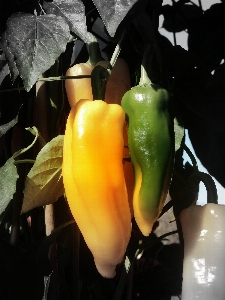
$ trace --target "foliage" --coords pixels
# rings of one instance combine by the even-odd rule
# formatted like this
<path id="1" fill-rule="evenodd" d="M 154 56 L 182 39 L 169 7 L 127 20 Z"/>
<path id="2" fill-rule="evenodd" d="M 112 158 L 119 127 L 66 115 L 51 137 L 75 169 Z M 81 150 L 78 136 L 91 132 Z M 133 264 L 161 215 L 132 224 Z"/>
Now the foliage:
<path id="1" fill-rule="evenodd" d="M 149 43 L 153 50 L 149 64 L 148 73 L 153 82 L 161 85 L 171 93 L 175 121 L 176 147 L 175 167 L 170 189 L 171 201 L 166 204 L 163 211 L 165 216 L 171 206 L 177 219 L 181 210 L 196 201 L 200 179 L 213 185 L 207 176 L 196 176 L 196 163 L 183 165 L 182 155 L 185 148 L 184 128 L 188 130 L 196 153 L 206 169 L 225 187 L 225 142 L 224 138 L 225 124 L 224 112 L 225 108 L 225 62 L 224 42 L 225 30 L 225 1 L 213 5 L 207 10 L 203 12 L 200 0 L 197 5 L 187 0 L 172 1 L 172 5 L 163 5 L 162 0 L 109 1 L 97 0 L 2 0 L 0 4 L 0 189 L 1 193 L 0 208 L 0 266 L 0 299 L 43 299 L 44 289 L 43 277 L 51 279 L 45 290 L 49 299 L 112 299 L 114 294 L 117 299 L 147 299 L 151 293 L 151 299 L 166 299 L 181 292 L 181 268 L 177 267 L 182 263 L 182 250 L 178 247 L 173 269 L 163 255 L 163 251 L 169 251 L 153 233 L 147 238 L 143 238 L 133 220 L 132 238 L 127 253 L 128 264 L 118 265 L 117 276 L 112 280 L 102 279 L 95 269 L 92 258 L 74 222 L 63 195 L 64 192 L 61 181 L 62 146 L 66 120 L 70 109 L 64 87 L 64 77 L 68 68 L 73 64 L 88 61 L 88 50 L 96 37 L 100 43 L 102 55 L 110 60 L 117 44 L 121 47 L 119 56 L 125 59 L 129 66 L 132 87 L 136 84 L 140 76 L 140 65 L 144 48 Z M 48 238 L 45 231 L 46 207 L 54 203 L 55 230 Z M 188 51 L 177 45 L 176 34 L 184 30 L 188 35 Z M 164 16 L 163 29 L 173 33 L 174 45 L 159 32 L 159 16 Z M 37 126 L 39 133 L 38 142 L 32 144 L 32 135 L 24 128 Z M 21 149 L 26 149 L 31 143 L 32 147 L 20 153 L 20 163 L 15 163 L 15 155 Z M 179 219 L 176 226 L 180 230 Z M 30 163 L 35 161 L 33 168 Z M 129 289 L 133 285 L 133 291 Z"/>

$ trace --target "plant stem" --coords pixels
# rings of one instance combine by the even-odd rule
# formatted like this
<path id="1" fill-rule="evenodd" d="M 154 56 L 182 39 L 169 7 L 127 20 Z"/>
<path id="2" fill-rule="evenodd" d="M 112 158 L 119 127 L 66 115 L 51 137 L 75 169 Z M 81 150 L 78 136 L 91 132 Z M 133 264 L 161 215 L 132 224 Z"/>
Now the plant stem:
<path id="1" fill-rule="evenodd" d="M 14 161 L 15 166 L 16 164 L 27 163 L 35 163 L 35 160 L 29 159 L 26 159 L 22 160 L 18 160 Z"/>
<path id="2" fill-rule="evenodd" d="M 188 148 L 186 144 L 183 144 L 183 148 L 186 152 L 191 160 L 193 167 L 194 172 L 198 172 L 198 167 L 197 162 L 193 154 L 189 148 Z"/>
<path id="3" fill-rule="evenodd" d="M 100 47 L 99 49 L 99 44 L 95 36 L 90 33 L 89 34 L 89 38 L 90 42 L 88 44 L 89 58 L 90 59 L 86 62 L 93 66 L 95 66 L 99 61 L 104 60 L 101 54 Z"/>
<path id="4" fill-rule="evenodd" d="M 203 13 L 203 10 L 201 0 L 198 0 L 199 6 L 201 9 Z"/>
<path id="5" fill-rule="evenodd" d="M 218 204 L 218 196 L 216 186 L 214 181 L 210 175 L 206 173 L 197 171 L 199 172 L 195 172 L 189 177 L 192 178 L 197 178 L 204 183 L 205 186 L 207 191 L 207 203 L 211 203 Z"/>
<path id="6" fill-rule="evenodd" d="M 149 45 L 147 45 L 144 52 L 141 67 L 141 75 L 139 83 L 139 85 L 151 85 L 152 83 L 149 77 L 148 76 L 147 69 L 148 71 L 148 63 L 151 51 L 151 46 Z"/>
<path id="7" fill-rule="evenodd" d="M 38 81 L 54 81 L 59 80 L 74 79 L 78 79 L 89 78 L 92 76 L 88 75 L 79 75 L 75 76 L 64 76 L 52 77 L 42 78 L 38 78 L 37 82 Z"/>
<path id="8" fill-rule="evenodd" d="M 30 149 L 35 143 L 38 137 L 38 132 L 36 127 L 34 126 L 35 127 L 31 127 L 35 130 L 36 134 L 36 135 L 33 141 L 29 146 L 18 151 L 13 154 L 13 157 L 14 159 L 18 156 Z"/>
<path id="9" fill-rule="evenodd" d="M 24 165 L 20 165 L 18 166 L 18 170 L 19 178 L 17 179 L 16 186 L 16 192 L 14 195 L 13 202 L 13 207 L 12 224 L 11 229 L 10 244 L 14 246 L 18 245 L 17 244 L 19 234 L 20 226 L 20 214 L 22 206 L 23 192 L 26 174 Z"/>
<path id="10" fill-rule="evenodd" d="M 45 228 L 46 236 L 49 236 L 55 228 L 54 223 L 54 208 L 53 204 L 48 204 L 50 205 L 46 205 L 44 210 L 45 216 Z"/>
<path id="11" fill-rule="evenodd" d="M 126 285 L 129 272 L 133 262 L 138 252 L 138 239 L 137 237 L 133 235 L 130 240 L 127 248 L 127 252 L 121 275 L 120 280 L 117 287 L 113 300 L 121 300 L 123 295 L 124 291 Z"/>
<path id="12" fill-rule="evenodd" d="M 108 70 L 103 67 L 99 65 L 97 65 L 93 70 L 91 74 L 91 81 L 93 97 L 93 100 L 104 100 L 105 96 L 105 92 L 106 86 L 107 81 L 110 75 Z"/>
<path id="13" fill-rule="evenodd" d="M 74 299 L 79 300 L 80 300 L 80 274 L 79 270 L 80 252 L 80 231 L 76 223 L 76 221 L 73 227 L 73 270 L 74 288 Z"/>
<path id="14" fill-rule="evenodd" d="M 117 45 L 110 60 L 110 64 L 109 64 L 111 68 L 113 68 L 120 53 L 122 47 L 122 43 L 123 43 L 126 32 L 126 30 L 124 30 L 121 36 L 120 40 L 119 40 Z"/>

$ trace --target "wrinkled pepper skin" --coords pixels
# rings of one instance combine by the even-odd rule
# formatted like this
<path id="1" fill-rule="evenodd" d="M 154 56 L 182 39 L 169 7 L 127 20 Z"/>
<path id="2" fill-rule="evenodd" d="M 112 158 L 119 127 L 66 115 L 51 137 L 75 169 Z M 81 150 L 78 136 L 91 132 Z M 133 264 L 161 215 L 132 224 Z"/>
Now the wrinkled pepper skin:
<path id="1" fill-rule="evenodd" d="M 115 65 L 112 70 L 111 75 L 106 85 L 105 102 L 109 104 L 120 104 L 122 97 L 130 88 L 130 80 L 129 69 L 127 63 L 122 58 L 118 58 Z M 91 78 L 83 78 L 81 79 L 69 79 L 65 80 L 65 86 L 68 99 L 70 106 L 71 107 L 77 103 L 81 99 L 88 99 L 93 100 L 91 82 Z M 91 73 L 94 68 L 94 66 L 88 63 L 81 63 L 73 66 L 66 71 L 66 76 L 91 75 Z M 106 69 L 110 61 L 100 61 L 95 65 L 101 65 Z"/>
<path id="2" fill-rule="evenodd" d="M 128 140 L 131 159 L 134 168 L 135 176 L 135 185 L 133 197 L 133 202 L 134 216 L 137 224 L 143 235 L 147 236 L 151 233 L 153 224 L 157 219 L 163 207 L 167 194 L 172 174 L 174 151 L 174 138 L 173 121 L 170 114 L 169 103 L 169 93 L 158 85 L 150 84 L 143 86 L 137 86 L 133 88 L 124 95 L 121 104 L 128 118 Z"/>
<path id="3" fill-rule="evenodd" d="M 64 141 L 63 160 L 62 174 L 67 200 L 74 218 L 78 225 L 87 245 L 93 254 L 96 266 L 101 275 L 108 278 L 112 278 L 115 274 L 115 267 L 123 258 L 131 233 L 131 218 L 128 201 L 127 193 L 122 164 L 124 143 L 123 138 L 123 128 L 125 116 L 123 109 L 117 104 L 108 105 L 104 101 L 98 100 L 93 101 L 89 100 L 80 100 L 71 110 L 67 122 Z"/>

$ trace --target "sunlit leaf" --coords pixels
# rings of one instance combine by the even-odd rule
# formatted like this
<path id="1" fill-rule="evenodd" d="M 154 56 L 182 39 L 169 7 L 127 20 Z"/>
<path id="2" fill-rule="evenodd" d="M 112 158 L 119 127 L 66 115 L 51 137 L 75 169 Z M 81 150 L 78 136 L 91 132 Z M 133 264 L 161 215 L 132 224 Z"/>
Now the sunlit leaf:
<path id="1" fill-rule="evenodd" d="M 99 12 L 100 15 L 105 25 L 108 32 L 111 37 L 114 37 L 116 31 L 119 25 L 124 18 L 128 12 L 137 1 L 137 0 L 124 1 L 122 0 L 111 0 L 107 1 L 97 0 L 93 0 L 94 3 Z"/>
<path id="2" fill-rule="evenodd" d="M 45 10 L 48 14 L 52 14 L 63 17 L 68 23 L 71 31 L 75 33 L 78 36 L 86 43 L 88 42 L 88 37 L 86 24 L 85 9 L 83 2 L 80 0 L 55 0 L 52 2 L 45 2 L 44 0 L 43 6 Z"/>
<path id="3" fill-rule="evenodd" d="M 15 158 L 11 157 L 6 162 L 0 169 L 0 192 L 1 196 L 0 201 L 0 214 L 4 211 L 10 201 L 13 197 L 14 192 L 15 194 L 16 188 L 16 182 L 18 177 L 16 165 L 15 167 L 14 163 L 14 159 Z"/>
<path id="4" fill-rule="evenodd" d="M 12 67 L 10 67 L 11 72 L 15 73 L 14 68 L 14 64 L 15 64 L 23 80 L 25 89 L 29 91 L 40 75 L 52 66 L 61 53 L 65 51 L 67 43 L 69 39 L 70 33 L 69 27 L 67 23 L 62 17 L 48 14 L 39 16 L 26 13 L 15 13 L 7 20 L 7 29 L 3 36 L 1 44 L 4 45 L 3 50 Z"/>
<path id="5" fill-rule="evenodd" d="M 64 189 L 61 172 L 62 164 L 63 143 L 64 139 L 64 135 L 59 135 L 44 146 L 37 156 L 36 160 L 34 165 L 28 174 L 26 179 L 25 186 L 23 203 L 22 210 L 22 214 L 36 207 L 42 206 L 53 203 L 58 200 L 59 197 L 63 195 Z"/>
<path id="6" fill-rule="evenodd" d="M 177 119 L 174 119 L 174 124 L 175 140 L 175 151 L 177 151 L 180 147 L 180 145 L 184 135 L 184 128 L 179 125 Z"/>

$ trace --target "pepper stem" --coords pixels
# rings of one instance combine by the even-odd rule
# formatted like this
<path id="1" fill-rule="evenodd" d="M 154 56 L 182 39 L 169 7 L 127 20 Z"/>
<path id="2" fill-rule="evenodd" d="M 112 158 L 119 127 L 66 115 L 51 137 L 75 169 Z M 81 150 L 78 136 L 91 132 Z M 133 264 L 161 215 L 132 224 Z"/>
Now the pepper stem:
<path id="1" fill-rule="evenodd" d="M 90 33 L 88 33 L 89 35 L 89 41 L 88 46 L 89 58 L 87 62 L 89 64 L 93 66 L 94 66 L 100 61 L 104 60 L 101 54 L 100 47 L 99 49 L 99 44 L 95 36 Z"/>
<path id="2" fill-rule="evenodd" d="M 147 71 L 148 67 L 148 63 L 151 51 L 151 46 L 149 45 L 147 45 L 144 52 L 141 67 L 141 75 L 139 83 L 139 85 L 151 85 L 152 83 L 148 75 Z"/>
<path id="3" fill-rule="evenodd" d="M 92 88 L 93 100 L 104 100 L 105 96 L 106 84 L 108 79 L 110 75 L 110 72 L 106 69 L 103 67 L 99 65 L 97 65 L 93 70 L 91 74 L 91 82 Z"/>

